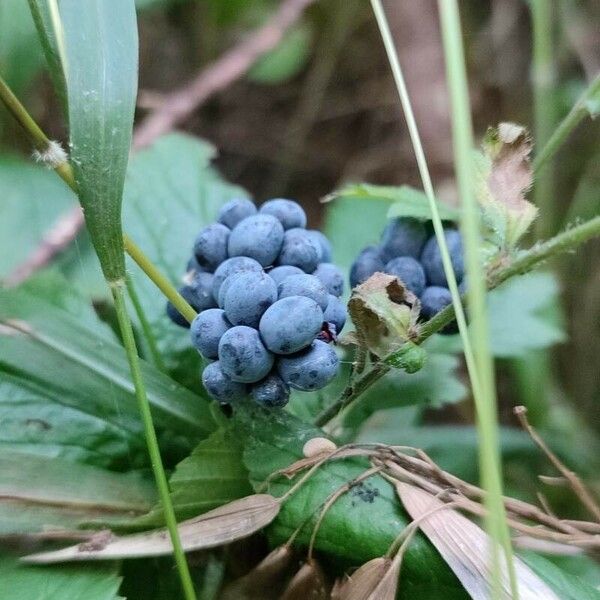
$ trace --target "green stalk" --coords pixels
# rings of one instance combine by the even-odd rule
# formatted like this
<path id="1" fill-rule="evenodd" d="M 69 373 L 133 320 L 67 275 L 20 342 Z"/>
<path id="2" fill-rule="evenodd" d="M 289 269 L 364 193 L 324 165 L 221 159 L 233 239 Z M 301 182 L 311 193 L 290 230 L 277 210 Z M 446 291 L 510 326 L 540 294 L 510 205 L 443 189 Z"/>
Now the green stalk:
<path id="1" fill-rule="evenodd" d="M 127 292 L 143 332 L 153 364 L 161 371 L 166 373 L 166 369 L 158 348 L 156 338 L 149 322 L 143 309 L 132 278 L 128 275 L 126 279 Z"/>
<path id="2" fill-rule="evenodd" d="M 528 272 L 540 264 L 562 253 L 573 251 L 578 246 L 595 237 L 600 235 L 600 215 L 586 222 L 565 231 L 541 244 L 536 245 L 520 254 L 512 263 L 487 275 L 487 286 L 490 291 L 512 277 L 521 275 Z M 393 354 L 377 363 L 351 386 L 345 390 L 339 399 L 334 402 L 318 415 L 315 421 L 316 425 L 321 426 L 325 425 L 335 417 L 345 408 L 360 398 L 364 392 L 392 369 L 386 362 Z M 454 307 L 449 305 L 428 321 L 420 326 L 418 336 L 412 342 L 418 344 L 422 344 L 430 337 L 444 328 L 455 319 Z"/>
<path id="3" fill-rule="evenodd" d="M 123 339 L 124 346 L 129 364 L 139 411 L 142 419 L 146 441 L 153 471 L 165 517 L 166 524 L 168 529 L 173 547 L 173 551 L 186 600 L 195 600 L 195 592 L 185 555 L 179 536 L 176 518 L 172 503 L 167 479 L 161 457 L 158 443 L 141 371 L 136 345 L 130 319 L 126 309 L 122 284 L 113 284 L 111 290 L 114 300 L 115 308 Z"/>
<path id="4" fill-rule="evenodd" d="M 125 250 L 155 284 L 166 297 L 189 322 L 193 320 L 197 313 L 177 291 L 167 279 L 127 234 L 123 234 Z M 6 107 L 28 135 L 36 149 L 43 154 L 51 148 L 52 142 L 38 125 L 0 76 L 0 98 Z M 71 166 L 65 157 L 64 161 L 50 165 L 72 190 L 77 194 L 77 187 Z"/>
<path id="5" fill-rule="evenodd" d="M 500 598 L 502 594 L 501 575 L 501 564 L 496 542 L 503 547 L 508 568 L 512 597 L 518 600 L 518 591 L 510 535 L 506 520 L 502 486 L 494 365 L 490 350 L 486 303 L 486 288 L 483 268 L 480 257 L 479 211 L 473 188 L 474 175 L 473 162 L 473 138 L 467 78 L 458 6 L 456 0 L 438 0 L 452 111 L 454 158 L 458 187 L 463 207 L 461 225 L 465 244 L 466 274 L 469 283 L 467 296 L 471 319 L 471 337 L 475 351 L 477 371 L 481 379 L 481 397 L 474 397 L 477 413 L 481 478 L 486 492 L 487 518 L 487 527 L 492 539 L 492 597 Z"/>
<path id="6" fill-rule="evenodd" d="M 532 55 L 532 76 L 534 115 L 534 139 L 537 148 L 543 148 L 551 137 L 554 126 L 555 117 L 553 92 L 554 88 L 553 43 L 552 35 L 553 19 L 553 2 L 549 0 L 529 0 L 532 23 L 533 50 Z M 547 171 L 536 178 L 534 186 L 534 201 L 540 210 L 539 217 L 536 222 L 536 237 L 540 239 L 552 234 L 555 221 L 553 191 L 553 175 L 552 171 Z"/>
<path id="7" fill-rule="evenodd" d="M 536 156 L 533 162 L 533 168 L 536 175 L 540 171 L 557 152 L 572 132 L 586 117 L 591 116 L 593 119 L 600 111 L 600 74 L 590 83 L 590 84 L 575 104 L 571 110 L 554 131 L 547 143 Z"/>

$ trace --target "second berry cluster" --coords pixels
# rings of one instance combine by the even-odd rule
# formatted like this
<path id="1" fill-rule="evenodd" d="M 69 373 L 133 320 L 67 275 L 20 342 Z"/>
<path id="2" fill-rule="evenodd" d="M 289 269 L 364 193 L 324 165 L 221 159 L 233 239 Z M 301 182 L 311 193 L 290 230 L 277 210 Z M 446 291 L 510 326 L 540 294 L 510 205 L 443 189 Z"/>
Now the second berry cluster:
<path id="1" fill-rule="evenodd" d="M 331 245 L 320 231 L 306 229 L 306 215 L 298 203 L 284 199 L 269 200 L 257 208 L 250 200 L 232 200 L 223 206 L 216 222 L 204 228 L 196 238 L 184 285 L 178 290 L 198 313 L 190 328 L 192 342 L 205 359 L 212 361 L 204 368 L 202 379 L 205 389 L 218 402 L 228 405 L 250 394 L 261 405 L 270 407 L 283 406 L 288 402 L 290 388 L 305 391 L 320 389 L 329 383 L 338 372 L 339 360 L 331 343 L 344 326 L 347 317 L 345 304 L 338 298 L 343 294 L 344 275 L 331 261 Z M 167 312 L 173 321 L 183 326 L 189 325 L 172 304 L 167 304 Z"/>

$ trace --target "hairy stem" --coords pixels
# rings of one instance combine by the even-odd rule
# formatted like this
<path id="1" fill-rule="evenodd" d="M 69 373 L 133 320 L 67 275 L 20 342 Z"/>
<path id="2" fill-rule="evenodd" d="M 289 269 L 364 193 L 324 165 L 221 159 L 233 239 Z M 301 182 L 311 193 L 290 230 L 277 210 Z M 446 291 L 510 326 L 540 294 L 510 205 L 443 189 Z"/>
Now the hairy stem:
<path id="1" fill-rule="evenodd" d="M 196 312 L 177 291 L 169 281 L 125 232 L 124 239 L 125 250 L 166 297 L 190 323 L 196 315 Z M 0 76 L 0 99 L 28 135 L 36 149 L 43 154 L 50 146 L 51 142 L 26 109 L 12 92 L 4 80 Z M 77 195 L 77 187 L 71 166 L 66 160 L 58 164 L 51 165 L 57 173 Z"/>
<path id="2" fill-rule="evenodd" d="M 589 240 L 600 235 L 600 215 L 584 223 L 573 227 L 542 243 L 536 244 L 516 257 L 511 263 L 488 273 L 487 282 L 488 291 L 495 288 L 511 277 L 524 274 L 538 266 L 542 263 L 562 253 L 572 251 L 579 246 Z M 380 362 L 375 363 L 364 375 L 350 385 L 338 399 L 317 416 L 315 424 L 319 426 L 323 426 L 333 419 L 345 408 L 357 400 L 367 390 L 393 368 L 384 363 L 388 356 Z M 449 305 L 420 327 L 418 336 L 412 341 L 417 344 L 421 344 L 434 334 L 440 331 L 455 319 L 454 307 Z"/>
<path id="3" fill-rule="evenodd" d="M 142 306 L 133 281 L 131 277 L 127 275 L 126 283 L 128 295 L 140 324 L 153 364 L 162 372 L 166 372 L 166 368 L 158 349 L 156 338 Z"/>
<path id="4" fill-rule="evenodd" d="M 186 600 L 195 600 L 195 592 L 184 552 L 181 543 L 167 479 L 161 457 L 157 438 L 153 423 L 150 406 L 147 397 L 131 323 L 125 304 L 123 284 L 113 284 L 111 289 L 114 300 L 116 312 L 130 369 L 139 411 L 142 419 L 147 446 L 151 461 L 152 468 L 163 510 L 167 527 L 173 547 L 173 551 Z"/>

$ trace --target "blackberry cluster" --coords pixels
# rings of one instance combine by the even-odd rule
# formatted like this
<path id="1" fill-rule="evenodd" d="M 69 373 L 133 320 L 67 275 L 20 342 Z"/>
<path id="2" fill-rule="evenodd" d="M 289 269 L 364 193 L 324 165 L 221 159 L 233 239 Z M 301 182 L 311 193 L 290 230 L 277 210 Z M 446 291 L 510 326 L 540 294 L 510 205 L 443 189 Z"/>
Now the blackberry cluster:
<path id="1" fill-rule="evenodd" d="M 436 238 L 424 223 L 414 218 L 400 217 L 390 221 L 382 233 L 380 244 L 363 249 L 351 267 L 350 276 L 351 288 L 365 281 L 376 272 L 382 272 L 398 277 L 421 301 L 421 318 L 428 320 L 452 302 L 443 267 L 440 249 Z M 455 228 L 445 228 L 444 234 L 461 294 L 465 287 L 462 241 L 461 234 Z M 445 332 L 451 332 L 451 325 Z"/>
<path id="2" fill-rule="evenodd" d="M 232 404 L 249 394 L 259 404 L 270 408 L 287 405 L 291 388 L 304 391 L 320 389 L 329 383 L 338 372 L 339 360 L 331 344 L 344 326 L 347 316 L 345 304 L 340 300 L 344 285 L 343 273 L 331 262 L 331 244 L 320 231 L 306 229 L 306 216 L 300 205 L 293 201 L 284 199 L 269 200 L 257 208 L 250 200 L 231 200 L 221 208 L 217 222 L 206 227 L 197 236 L 185 281 L 179 292 L 199 313 L 190 326 L 192 343 L 205 359 L 212 361 L 203 371 L 202 380 L 207 392 L 220 404 Z M 178 326 L 189 327 L 188 323 L 171 303 L 167 303 L 167 314 Z"/>

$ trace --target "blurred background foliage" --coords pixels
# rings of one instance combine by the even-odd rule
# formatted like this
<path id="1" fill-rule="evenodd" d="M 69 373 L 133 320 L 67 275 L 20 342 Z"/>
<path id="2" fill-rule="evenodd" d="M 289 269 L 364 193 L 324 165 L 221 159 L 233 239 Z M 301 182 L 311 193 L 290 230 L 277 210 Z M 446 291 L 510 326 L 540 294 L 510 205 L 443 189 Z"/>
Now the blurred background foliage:
<path id="1" fill-rule="evenodd" d="M 276 195 L 300 200 L 313 227 L 325 225 L 344 255 L 335 258 L 345 266 L 362 245 L 360 235 L 366 212 L 325 210 L 320 199 L 344 183 L 358 181 L 420 187 L 415 161 L 379 35 L 368 2 L 357 0 L 321 0 L 309 7 L 276 48 L 254 64 L 247 74 L 203 104 L 180 128 L 211 142 L 219 150 L 215 165 L 227 180 L 248 190 L 257 201 Z M 599 455 L 595 441 L 600 430 L 600 368 L 600 241 L 587 244 L 576 256 L 563 256 L 547 268 L 557 276 L 538 275 L 516 290 L 506 289 L 496 296 L 493 328 L 496 332 L 503 443 L 509 490 L 532 496 L 536 485 L 533 474 L 550 471 L 525 435 L 514 428 L 513 406 L 527 404 L 531 418 L 575 469 L 589 477 L 597 473 Z M 553 63 L 546 72 L 532 72 L 531 0 L 469 0 L 462 3 L 473 111 L 478 137 L 491 125 L 510 120 L 528 126 L 535 136 L 536 122 L 532 81 L 544 76 L 543 108 L 549 130 L 567 113 L 588 82 L 600 71 L 600 4 L 595 0 L 552 0 L 551 27 L 546 31 Z M 161 102 L 162 95 L 180 87 L 267 20 L 280 3 L 267 0 L 138 0 L 141 44 L 139 118 Z M 394 390 L 376 388 L 347 417 L 343 427 L 364 440 L 420 445 L 445 467 L 468 479 L 476 479 L 476 438 L 472 429 L 473 411 L 460 382 L 442 376 L 458 365 L 443 346 L 455 342 L 432 340 L 441 350 L 425 379 L 441 379 L 442 389 L 422 387 L 417 379 Z M 452 175 L 451 137 L 443 59 L 435 0 L 385 2 L 439 196 L 456 203 Z M 63 193 L 62 184 L 23 159 L 30 150 L 14 121 L 0 108 L 0 193 L 3 204 L 0 221 L 0 278 L 7 276 L 26 256 L 73 199 Z M 552 234 L 573 222 L 599 213 L 600 201 L 600 120 L 580 126 L 536 184 L 537 196 L 543 191 L 545 233 Z M 45 66 L 26 0 L 2 0 L 0 7 L 0 71 L 46 131 L 61 141 L 65 136 L 59 108 Z M 104 292 L 84 233 L 57 257 L 63 272 L 94 297 Z M 537 322 L 538 344 L 518 339 L 524 307 Z M 383 407 L 377 400 L 394 392 L 407 401 Z M 430 394 L 426 407 L 415 406 L 410 394 Z M 558 510 L 568 509 L 571 497 L 557 494 Z M 514 350 L 502 353 L 503 334 Z M 383 218 L 385 211 L 379 206 L 373 219 Z"/>

